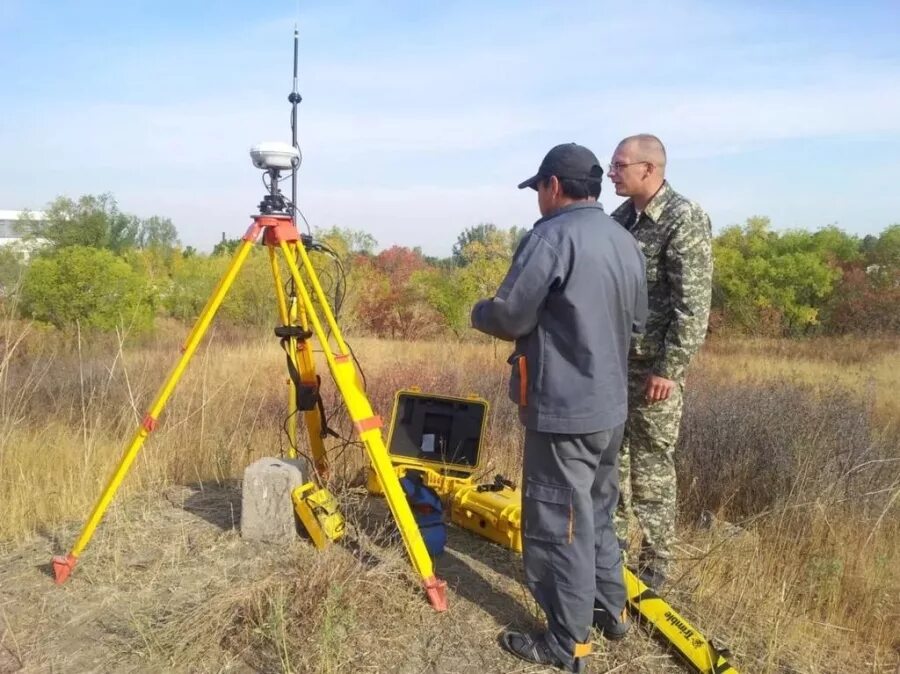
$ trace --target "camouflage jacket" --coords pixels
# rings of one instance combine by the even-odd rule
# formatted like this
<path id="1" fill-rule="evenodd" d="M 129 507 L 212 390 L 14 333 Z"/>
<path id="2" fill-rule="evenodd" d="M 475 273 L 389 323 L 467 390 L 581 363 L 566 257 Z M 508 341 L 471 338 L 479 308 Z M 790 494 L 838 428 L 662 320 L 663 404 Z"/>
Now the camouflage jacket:
<path id="1" fill-rule="evenodd" d="M 638 361 L 650 361 L 655 373 L 668 379 L 681 380 L 692 357 L 699 349 L 706 335 L 711 298 L 712 263 L 711 226 L 710 219 L 700 206 L 675 192 L 665 181 L 637 219 L 633 203 L 630 198 L 612 213 L 612 217 L 632 233 L 639 243 L 646 260 L 649 313 L 645 333 L 633 341 L 629 358 Z"/>

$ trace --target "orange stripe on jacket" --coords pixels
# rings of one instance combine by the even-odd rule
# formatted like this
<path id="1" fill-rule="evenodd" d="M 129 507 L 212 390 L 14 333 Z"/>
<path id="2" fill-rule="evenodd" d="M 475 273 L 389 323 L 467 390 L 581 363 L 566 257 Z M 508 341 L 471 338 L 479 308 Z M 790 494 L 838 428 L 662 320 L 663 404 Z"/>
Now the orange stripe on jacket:
<path id="1" fill-rule="evenodd" d="M 527 407 L 527 365 L 525 355 L 518 357 L 518 365 L 520 380 L 519 403 L 521 407 Z"/>

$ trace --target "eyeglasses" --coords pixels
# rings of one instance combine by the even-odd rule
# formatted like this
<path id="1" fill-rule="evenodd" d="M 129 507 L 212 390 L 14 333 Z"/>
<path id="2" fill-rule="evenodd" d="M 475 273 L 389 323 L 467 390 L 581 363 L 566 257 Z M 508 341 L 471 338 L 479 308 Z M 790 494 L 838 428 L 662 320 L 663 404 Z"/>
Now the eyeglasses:
<path id="1" fill-rule="evenodd" d="M 652 164 L 652 162 L 646 161 L 638 161 L 636 162 L 631 162 L 627 163 L 619 162 L 614 162 L 609 165 L 608 169 L 608 173 L 614 171 L 619 172 L 626 167 L 639 164 Z"/>

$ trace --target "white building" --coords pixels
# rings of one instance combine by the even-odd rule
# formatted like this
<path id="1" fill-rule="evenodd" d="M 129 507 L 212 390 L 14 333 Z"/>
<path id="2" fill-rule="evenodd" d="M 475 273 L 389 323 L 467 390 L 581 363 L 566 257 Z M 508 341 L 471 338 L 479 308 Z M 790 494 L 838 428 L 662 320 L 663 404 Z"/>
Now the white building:
<path id="1" fill-rule="evenodd" d="M 26 258 L 36 247 L 40 245 L 40 241 L 33 241 L 25 242 L 17 231 L 17 222 L 25 211 L 7 210 L 0 210 L 0 246 L 11 246 L 20 252 Z M 40 211 L 29 211 L 30 218 L 41 221 L 45 218 L 45 214 Z"/>

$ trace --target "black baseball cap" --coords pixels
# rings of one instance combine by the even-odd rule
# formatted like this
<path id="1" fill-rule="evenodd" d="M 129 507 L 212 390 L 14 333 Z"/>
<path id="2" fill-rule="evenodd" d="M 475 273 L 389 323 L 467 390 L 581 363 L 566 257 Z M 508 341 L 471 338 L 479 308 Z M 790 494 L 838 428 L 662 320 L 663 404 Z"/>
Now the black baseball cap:
<path id="1" fill-rule="evenodd" d="M 580 180 L 601 180 L 603 176 L 603 171 L 596 156 L 586 147 L 573 143 L 567 143 L 555 146 L 545 156 L 538 170 L 537 174 L 519 184 L 518 189 L 529 187 L 536 190 L 539 180 L 554 176 L 560 179 L 564 178 Z"/>

